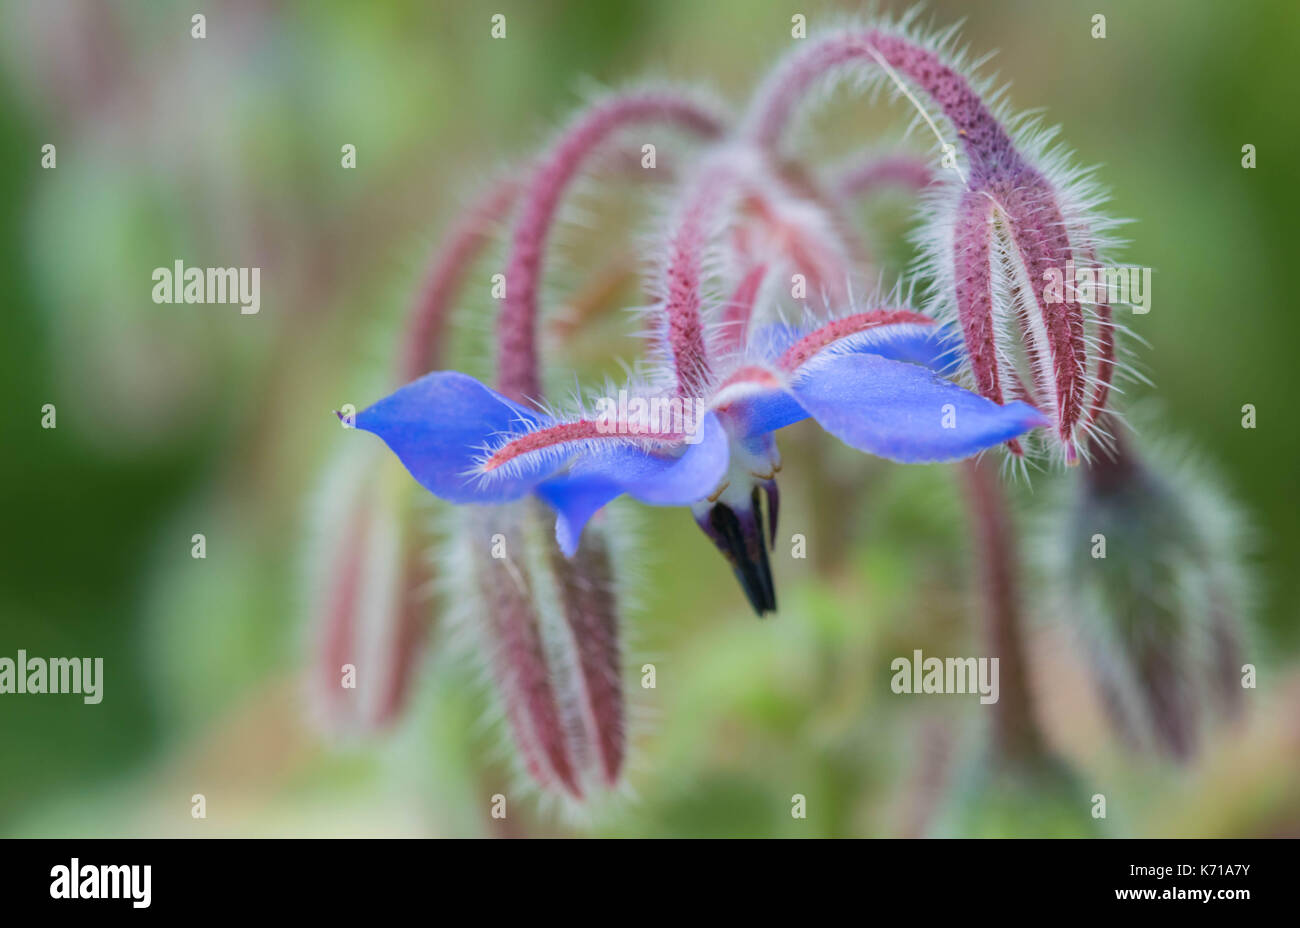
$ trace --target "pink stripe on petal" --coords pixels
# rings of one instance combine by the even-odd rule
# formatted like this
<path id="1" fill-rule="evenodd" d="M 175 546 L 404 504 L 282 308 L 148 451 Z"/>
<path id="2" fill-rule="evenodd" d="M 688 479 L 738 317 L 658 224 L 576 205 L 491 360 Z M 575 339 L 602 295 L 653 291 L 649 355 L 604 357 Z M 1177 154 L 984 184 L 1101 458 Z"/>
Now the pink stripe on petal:
<path id="1" fill-rule="evenodd" d="M 483 472 L 490 472 L 521 455 L 573 441 L 597 438 L 606 436 L 602 426 L 592 420 L 580 420 L 539 429 L 525 434 L 508 442 L 496 450 L 483 464 Z"/>
<path id="2" fill-rule="evenodd" d="M 763 388 L 772 389 L 780 388 L 783 384 L 769 369 L 756 365 L 747 365 L 734 370 L 720 385 L 718 393 L 730 387 L 742 384 L 752 384 Z"/>
<path id="3" fill-rule="evenodd" d="M 757 365 L 746 365 L 735 370 L 721 383 L 713 393 L 709 401 L 711 407 L 724 416 L 737 408 L 736 404 L 764 394 L 785 389 L 787 383 L 769 368 Z"/>
<path id="4" fill-rule="evenodd" d="M 876 327 L 899 324 L 913 324 L 934 325 L 934 319 L 910 310 L 885 310 L 881 309 L 855 314 L 837 319 L 804 336 L 787 350 L 776 363 L 779 368 L 788 373 L 792 373 L 812 357 L 835 342 L 850 336 Z"/>
<path id="5" fill-rule="evenodd" d="M 666 432 L 644 433 L 637 428 L 646 428 L 643 423 L 619 420 L 580 420 L 539 429 L 509 441 L 492 453 L 482 466 L 484 472 L 489 473 L 523 455 L 562 445 L 571 442 L 605 439 L 614 442 L 625 442 L 630 438 L 643 438 L 672 443 L 684 441 L 689 436 L 684 433 Z"/>

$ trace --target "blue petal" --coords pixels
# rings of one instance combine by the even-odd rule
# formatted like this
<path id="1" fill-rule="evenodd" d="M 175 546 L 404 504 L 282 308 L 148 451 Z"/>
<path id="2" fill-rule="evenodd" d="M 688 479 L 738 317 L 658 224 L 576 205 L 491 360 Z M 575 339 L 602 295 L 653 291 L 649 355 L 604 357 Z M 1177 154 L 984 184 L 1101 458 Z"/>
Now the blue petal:
<path id="1" fill-rule="evenodd" d="M 740 400 L 730 406 L 727 413 L 736 434 L 743 438 L 750 438 L 770 433 L 808 418 L 809 414 L 791 394 L 783 390 L 772 390 Z"/>
<path id="2" fill-rule="evenodd" d="M 963 342 L 959 333 L 952 325 L 942 325 L 902 323 L 871 328 L 837 341 L 832 349 L 837 353 L 870 353 L 892 360 L 923 365 L 941 374 L 952 374 L 962 361 Z"/>
<path id="3" fill-rule="evenodd" d="M 467 375 L 452 371 L 430 373 L 394 392 L 355 416 L 356 427 L 380 436 L 417 481 L 435 495 L 455 503 L 498 503 L 522 497 L 549 473 L 522 472 L 505 479 L 484 480 L 473 472 L 487 442 L 499 433 L 519 431 L 529 424 L 546 423 L 550 420 L 506 399 Z"/>
<path id="4" fill-rule="evenodd" d="M 820 358 L 801 369 L 791 389 L 802 406 L 829 432 L 853 447 L 890 460 L 914 463 L 961 459 L 997 445 L 1032 429 L 1049 424 L 1049 420 L 1035 408 L 1019 401 L 1000 406 L 987 399 L 940 378 L 919 365 L 890 360 L 874 354 L 844 354 Z"/>
<path id="5" fill-rule="evenodd" d="M 836 340 L 821 351 L 835 354 L 854 353 L 871 353 L 893 360 L 922 364 L 942 374 L 950 374 L 962 361 L 963 341 L 955 326 L 902 322 L 871 327 Z M 762 345 L 781 349 L 768 359 L 775 360 L 812 329 L 791 334 L 788 328 L 767 327 Z M 809 361 L 821 356 L 820 352 Z"/>
<path id="6" fill-rule="evenodd" d="M 605 504 L 625 492 L 642 502 L 654 505 L 687 505 L 706 497 L 716 489 L 726 473 L 729 461 L 729 449 L 726 435 L 715 413 L 707 413 L 701 422 L 700 441 L 685 445 L 685 450 L 676 456 L 646 450 L 628 442 L 611 442 L 605 447 L 576 461 L 567 475 L 552 478 L 537 486 L 536 494 L 557 511 L 556 538 L 567 557 L 577 550 L 581 533 L 589 519 Z"/>
<path id="7" fill-rule="evenodd" d="M 584 527 L 597 511 L 624 492 L 623 486 L 601 476 L 581 477 L 562 475 L 543 482 L 536 487 L 536 494 L 556 511 L 556 540 L 566 557 L 571 557 L 576 553 Z"/>
<path id="8" fill-rule="evenodd" d="M 617 443 L 604 453 L 586 458 L 575 464 L 571 473 L 575 476 L 602 476 L 622 486 L 625 492 L 643 502 L 655 505 L 686 505 L 706 497 L 715 490 L 727 471 L 729 459 L 728 439 L 715 413 L 709 412 L 702 419 L 697 442 L 686 445 L 683 453 L 673 456 L 645 450 L 630 443 Z"/>
<path id="9" fill-rule="evenodd" d="M 923 365 L 942 374 L 950 373 L 958 367 L 962 358 L 963 344 L 959 333 L 950 325 L 900 323 L 872 328 L 838 340 L 806 363 L 815 364 L 838 355 L 868 353 L 892 360 Z M 808 413 L 795 398 L 785 391 L 772 390 L 737 402 L 727 411 L 733 426 L 743 438 L 772 432 L 808 418 Z M 751 344 L 767 361 L 775 361 L 807 332 L 797 330 L 787 324 L 781 323 L 766 326 L 755 335 Z"/>

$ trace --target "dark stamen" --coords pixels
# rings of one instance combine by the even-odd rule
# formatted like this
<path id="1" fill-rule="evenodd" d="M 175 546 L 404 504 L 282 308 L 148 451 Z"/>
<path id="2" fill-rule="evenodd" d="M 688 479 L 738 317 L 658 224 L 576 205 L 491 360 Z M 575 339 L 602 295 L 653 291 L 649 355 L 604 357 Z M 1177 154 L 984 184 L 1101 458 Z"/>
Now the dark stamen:
<path id="1" fill-rule="evenodd" d="M 717 503 L 708 513 L 707 520 L 699 520 L 701 527 L 728 560 L 751 605 L 760 617 L 777 609 L 766 543 L 762 527 L 763 517 L 759 492 L 756 486 L 751 495 L 752 510 L 737 512 L 725 504 Z M 774 511 L 771 525 L 774 533 Z"/>

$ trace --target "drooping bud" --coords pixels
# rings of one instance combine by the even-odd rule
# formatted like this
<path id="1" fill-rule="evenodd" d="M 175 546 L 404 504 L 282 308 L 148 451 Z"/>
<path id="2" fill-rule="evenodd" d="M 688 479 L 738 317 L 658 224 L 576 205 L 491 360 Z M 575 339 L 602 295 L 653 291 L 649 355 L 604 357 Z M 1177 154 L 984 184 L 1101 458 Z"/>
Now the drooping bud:
<path id="1" fill-rule="evenodd" d="M 563 195 L 585 164 L 616 132 L 639 123 L 670 123 L 709 138 L 721 132 L 722 123 L 717 114 L 707 106 L 689 96 L 662 90 L 645 90 L 613 95 L 584 110 L 563 130 L 554 145 L 542 156 L 527 184 L 512 237 L 507 272 L 507 294 L 498 323 L 498 371 L 501 393 L 517 401 L 540 399 L 541 389 L 536 340 L 539 286 L 546 243 Z"/>
<path id="2" fill-rule="evenodd" d="M 1120 435 L 1104 446 L 1094 442 L 1090 459 L 1083 467 L 1056 551 L 1054 580 L 1064 592 L 1062 607 L 1086 645 L 1103 702 L 1123 737 L 1135 745 L 1155 748 L 1175 758 L 1184 760 L 1194 754 L 1214 716 L 1233 717 L 1240 711 L 1241 697 L 1243 535 L 1239 518 L 1210 481 L 1195 473 L 1185 458 L 1172 468 L 1151 464 L 1155 457 L 1139 457 L 1128 437 Z"/>
<path id="3" fill-rule="evenodd" d="M 618 785 L 626 752 L 625 703 L 620 674 L 621 658 L 618 605 L 611 551 L 604 533 L 598 528 L 583 542 L 573 560 L 564 557 L 558 546 L 552 546 L 550 556 L 574 649 L 576 699 L 588 748 L 587 765 L 597 765 L 604 785 L 609 788 Z"/>
<path id="4" fill-rule="evenodd" d="M 315 665 L 310 676 L 310 701 L 320 722 L 332 732 L 372 730 L 390 724 L 404 707 L 426 638 L 428 603 L 426 588 L 434 578 L 425 557 L 429 539 L 422 524 L 424 495 L 392 457 L 368 443 L 348 442 L 335 464 L 324 472 L 310 538 L 308 622 L 314 639 Z M 450 229 L 432 256 L 426 276 L 404 326 L 396 351 L 396 374 L 401 379 L 415 378 L 437 364 L 442 355 L 449 318 L 469 268 L 489 240 L 494 226 L 509 212 L 517 193 L 517 183 L 507 178 L 493 183 Z"/>
<path id="5" fill-rule="evenodd" d="M 540 502 L 531 499 L 502 506 L 457 509 L 458 527 L 451 541 L 458 564 L 448 574 L 448 590 L 458 598 L 462 620 L 470 624 L 487 664 L 520 761 L 533 780 L 546 791 L 580 801 L 618 786 L 626 753 L 626 727 L 614 558 L 599 521 L 589 527 L 574 558 L 566 560 L 553 538 L 553 517 Z"/>
<path id="6" fill-rule="evenodd" d="M 534 496 L 517 503 L 459 511 L 465 523 L 453 538 L 459 546 L 470 538 L 470 559 L 464 570 L 451 572 L 450 581 L 470 580 L 470 589 L 461 593 L 478 603 L 476 623 L 515 744 L 530 775 L 544 790 L 580 801 L 618 784 L 626 751 L 614 566 L 608 544 L 597 525 L 585 532 L 574 555 L 567 559 L 556 541 L 550 513 Z M 510 240 L 506 295 L 497 323 L 498 384 L 502 395 L 524 404 L 543 400 L 537 340 L 540 283 L 546 246 L 563 195 L 583 169 L 620 131 L 639 124 L 666 123 L 707 138 L 719 134 L 723 123 L 713 108 L 689 96 L 667 90 L 650 89 L 610 95 L 578 114 L 536 162 L 522 188 L 520 206 Z"/>
<path id="7" fill-rule="evenodd" d="M 936 135 L 943 162 L 921 235 L 927 275 L 935 284 L 934 312 L 955 315 L 965 336 L 970 373 L 979 393 L 999 404 L 1019 398 L 1052 416 L 1056 446 L 1065 460 L 1073 464 L 1105 401 L 1113 371 L 1113 334 L 1108 305 L 1081 300 L 1072 280 L 1057 293 L 1044 283 L 1073 274 L 1076 265 L 1094 265 L 1107 243 L 1103 237 L 1115 223 L 1094 212 L 1100 197 L 1085 174 L 1061 167 L 1065 157 L 1001 120 L 965 75 L 960 57 L 948 54 L 942 43 L 922 36 L 906 22 L 832 32 L 795 50 L 777 67 L 758 93 L 747 120 L 747 135 L 760 146 L 773 150 L 808 92 L 831 76 L 865 71 L 872 87 L 884 86 L 914 107 Z M 1088 359 L 1088 343 L 1099 345 L 1099 358 Z M 1019 455 L 1022 446 L 1014 439 L 1008 448 Z"/>
<path id="8" fill-rule="evenodd" d="M 334 734 L 355 733 L 383 728 L 395 720 L 406 702 L 427 634 L 430 604 L 427 589 L 431 576 L 418 542 L 419 513 L 415 497 L 418 491 L 397 461 L 374 446 L 352 443 L 323 482 L 311 542 L 314 549 L 309 558 L 311 602 L 308 613 L 315 655 L 308 681 L 310 700 L 317 721 Z"/>

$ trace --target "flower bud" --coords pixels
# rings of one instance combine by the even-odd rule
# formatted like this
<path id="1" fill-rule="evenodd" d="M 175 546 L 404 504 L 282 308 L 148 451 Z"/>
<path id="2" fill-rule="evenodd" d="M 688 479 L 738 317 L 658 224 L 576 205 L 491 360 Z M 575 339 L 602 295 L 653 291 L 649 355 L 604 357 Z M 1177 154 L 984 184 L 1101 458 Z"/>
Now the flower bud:
<path id="1" fill-rule="evenodd" d="M 1138 746 L 1151 747 L 1180 760 L 1194 754 L 1214 715 L 1235 716 L 1240 706 L 1242 584 L 1239 563 L 1243 553 L 1239 520 L 1211 483 L 1192 472 L 1184 460 L 1178 467 L 1161 468 L 1138 456 L 1126 435 L 1107 446 L 1093 445 L 1092 459 L 1083 466 L 1061 537 L 1057 582 L 1065 594 L 1064 611 L 1084 640 L 1106 708 L 1125 739 Z"/>
<path id="2" fill-rule="evenodd" d="M 521 763 L 535 782 L 548 792 L 582 801 L 618 785 L 626 751 L 625 702 L 622 684 L 618 607 L 614 558 L 602 518 L 592 522 L 573 558 L 565 559 L 554 539 L 553 516 L 538 500 L 531 498 L 502 506 L 458 508 L 451 556 L 457 562 L 448 575 L 449 592 L 456 600 L 462 620 L 470 625 L 489 672 Z"/>
<path id="3" fill-rule="evenodd" d="M 388 725 L 400 714 L 409 696 L 414 669 L 424 649 L 429 606 L 425 592 L 430 579 L 417 524 L 417 488 L 398 464 L 376 448 L 353 443 L 328 473 L 320 496 L 310 558 L 309 619 L 315 657 L 308 684 L 314 713 L 327 730 L 337 732 L 374 730 Z"/>

